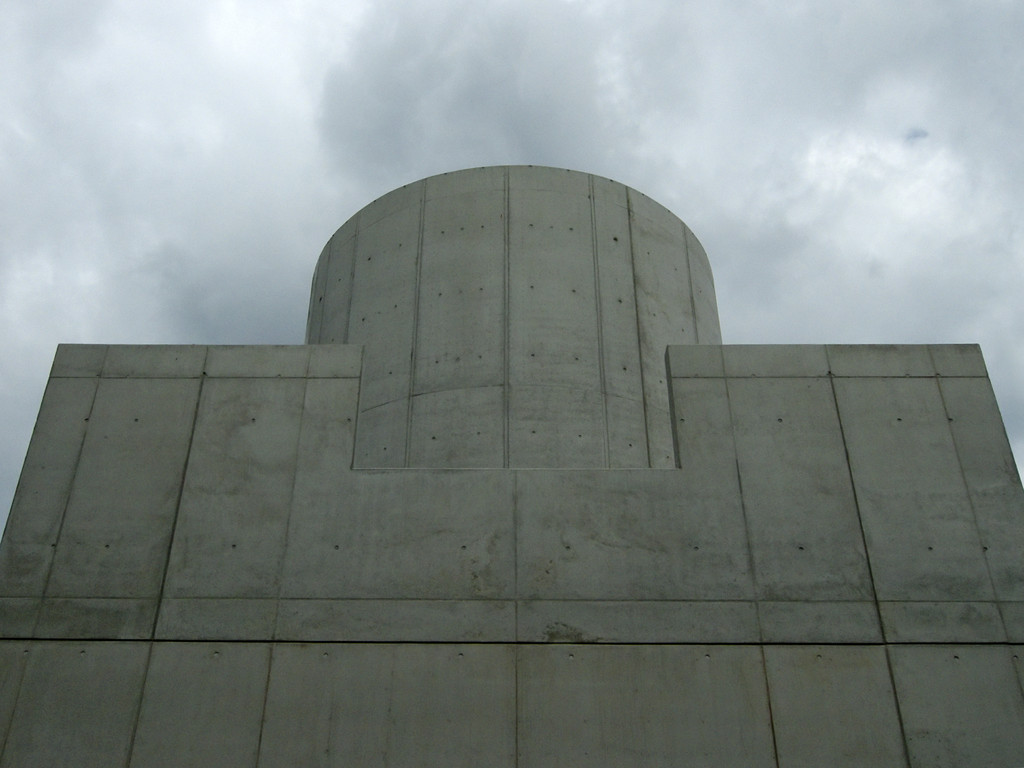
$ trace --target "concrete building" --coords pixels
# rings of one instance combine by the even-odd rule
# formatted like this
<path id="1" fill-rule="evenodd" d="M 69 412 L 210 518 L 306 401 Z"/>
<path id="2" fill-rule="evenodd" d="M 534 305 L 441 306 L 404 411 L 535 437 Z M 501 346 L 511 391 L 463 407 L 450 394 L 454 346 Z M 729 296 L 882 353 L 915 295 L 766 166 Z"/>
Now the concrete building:
<path id="1" fill-rule="evenodd" d="M 1024 493 L 977 346 L 722 346 L 709 260 L 694 235 L 674 215 L 636 191 L 600 177 L 550 168 L 500 167 L 449 173 L 404 186 L 365 207 L 332 237 L 315 268 L 305 346 L 60 346 L 57 352 L 0 551 L 0 766 L 515 766 L 1024 766 Z"/>

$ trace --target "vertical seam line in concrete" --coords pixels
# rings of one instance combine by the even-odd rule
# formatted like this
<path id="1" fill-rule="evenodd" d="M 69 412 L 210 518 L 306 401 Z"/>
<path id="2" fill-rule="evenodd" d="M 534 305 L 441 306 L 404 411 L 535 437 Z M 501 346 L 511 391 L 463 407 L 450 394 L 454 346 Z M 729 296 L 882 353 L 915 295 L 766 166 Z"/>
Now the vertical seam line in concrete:
<path id="1" fill-rule="evenodd" d="M 891 654 L 895 646 L 885 643 L 883 646 L 885 653 L 890 682 L 892 689 L 893 700 L 897 716 L 903 748 L 903 753 L 905 765 L 909 766 L 912 764 L 910 758 L 910 750 L 901 706 L 899 689 L 895 677 Z"/>
<path id="2" fill-rule="evenodd" d="M 419 184 L 419 217 L 417 231 L 417 241 L 415 255 L 415 271 L 411 337 L 409 363 L 410 367 L 409 373 L 406 408 L 404 458 L 402 466 L 407 468 L 410 466 L 413 400 L 415 389 L 415 380 L 417 353 L 418 329 L 421 289 L 421 274 L 422 270 L 426 195 L 427 180 L 423 179 Z"/>
<path id="3" fill-rule="evenodd" d="M 780 765 L 780 758 L 777 743 L 776 730 L 774 720 L 774 713 L 772 702 L 770 678 L 765 650 L 765 644 L 762 642 L 759 647 L 762 664 L 762 670 L 765 688 L 766 702 L 768 710 L 769 728 L 770 728 L 776 768 Z"/>
<path id="4" fill-rule="evenodd" d="M 636 328 L 637 348 L 639 365 L 641 396 L 645 435 L 647 450 L 647 466 L 650 468 L 654 466 L 649 423 L 648 398 L 646 386 L 645 363 L 643 352 L 643 339 L 640 318 L 640 305 L 638 299 L 638 292 L 635 247 L 633 232 L 633 213 L 631 189 L 626 186 L 627 227 L 629 246 L 631 276 L 633 287 L 633 303 Z"/>
<path id="5" fill-rule="evenodd" d="M 24 679 L 32 655 L 31 651 L 33 645 L 39 646 L 30 638 L 26 638 L 21 641 L 23 662 L 18 673 L 17 685 L 10 710 L 10 715 L 0 734 L 0 763 L 2 763 L 16 714 L 18 710 L 18 702 L 21 696 Z"/>
<path id="6" fill-rule="evenodd" d="M 845 432 L 845 427 L 838 402 L 839 400 L 835 385 L 835 377 L 832 372 L 831 358 L 826 345 L 825 350 L 828 363 L 828 378 L 837 420 L 843 445 L 844 455 L 846 462 L 848 479 L 857 515 L 857 519 L 870 583 L 872 599 L 875 608 L 880 638 L 883 643 L 887 642 L 886 634 L 881 614 L 877 587 L 874 575 L 870 549 L 868 545 L 859 496 L 854 476 L 848 441 Z"/>
<path id="7" fill-rule="evenodd" d="M 510 169 L 505 165 L 503 176 L 504 218 L 503 225 L 503 265 L 504 269 L 503 302 L 504 329 L 503 352 L 503 461 L 502 466 L 506 468 L 510 467 L 510 354 L 511 328 L 510 285 L 510 213 L 511 209 L 510 192 Z"/>
<path id="8" fill-rule="evenodd" d="M 344 338 L 340 341 L 344 343 L 348 343 L 351 336 L 351 327 L 353 296 L 355 289 L 355 277 L 356 265 L 359 260 L 359 250 L 362 212 L 356 214 L 354 227 L 352 253 L 352 259 L 350 268 L 349 283 L 347 294 L 348 301 L 345 310 Z M 331 252 L 333 258 L 333 249 Z"/>
<path id="9" fill-rule="evenodd" d="M 98 395 L 99 386 L 103 378 L 102 373 L 105 367 L 106 359 L 109 354 L 109 344 L 104 351 L 104 360 L 95 379 L 95 385 L 86 419 L 86 423 L 74 462 L 72 474 L 61 513 L 56 534 L 51 551 L 39 603 L 33 624 L 32 637 L 36 636 L 45 601 L 48 595 L 49 586 L 57 554 L 59 550 L 67 514 L 76 483 L 79 466 L 89 431 L 92 424 L 93 413 Z M 35 432 L 33 427 L 33 438 Z"/>
<path id="10" fill-rule="evenodd" d="M 270 628 L 271 641 L 277 638 L 278 632 L 277 627 L 284 571 L 284 566 L 288 552 L 290 528 L 290 523 L 295 504 L 295 490 L 299 468 L 299 456 L 302 444 L 303 430 L 306 420 L 306 405 L 308 401 L 310 380 L 307 368 L 307 375 L 304 381 L 301 407 L 299 413 L 299 421 L 293 455 L 293 470 L 288 502 L 288 510 L 285 516 L 285 524 L 283 541 L 277 569 L 277 578 L 276 593 L 273 608 L 273 617 Z"/>
<path id="11" fill-rule="evenodd" d="M 156 632 L 162 610 L 167 583 L 172 550 L 175 542 L 177 525 L 179 520 L 184 488 L 186 481 L 198 423 L 198 416 L 203 398 L 205 387 L 207 362 L 209 357 L 209 345 L 205 349 L 203 365 L 199 378 L 195 405 L 193 410 L 192 423 L 182 469 L 174 510 L 174 514 L 169 533 L 166 553 L 164 559 L 163 572 L 150 635 L 150 641 L 156 641 Z"/>
<path id="12" fill-rule="evenodd" d="M 319 315 L 319 320 L 316 338 L 316 343 L 323 343 L 323 337 L 324 322 L 326 309 L 325 302 L 327 302 L 328 281 L 331 271 L 334 255 L 333 250 L 334 238 L 333 235 L 328 242 L 327 249 L 328 249 L 327 260 L 324 265 L 324 273 L 321 288 L 323 301 L 320 302 Z M 343 343 L 347 336 L 348 330 L 347 325 L 348 317 L 346 317 L 345 338 L 338 340 Z M 353 266 L 355 261 L 353 257 Z"/>
<path id="13" fill-rule="evenodd" d="M 256 750 L 256 760 L 255 765 L 259 765 L 262 746 L 262 742 L 266 721 L 266 710 L 269 697 L 269 688 L 275 652 L 277 647 L 277 643 L 271 642 L 268 650 L 266 675 L 261 713 L 259 730 L 257 735 Z"/>
<path id="14" fill-rule="evenodd" d="M 513 612 L 514 624 L 512 641 L 516 643 L 520 642 L 518 612 L 520 596 L 518 577 L 519 573 L 518 562 L 518 555 L 520 531 L 518 509 L 519 504 L 518 489 L 518 471 L 512 470 L 512 528 L 513 550 Z"/>
<path id="15" fill-rule="evenodd" d="M 955 434 L 951 425 L 953 420 L 946 401 L 946 397 L 942 387 L 942 378 L 936 374 L 934 380 L 946 420 L 946 425 L 957 462 L 961 480 L 966 498 L 972 515 L 975 531 L 988 578 L 992 599 L 996 602 L 1003 625 L 1004 637 L 1009 637 L 1003 616 L 999 599 L 992 573 L 986 546 L 983 540 L 977 512 L 971 491 L 971 487 L 964 469 L 961 453 Z"/>
<path id="16" fill-rule="evenodd" d="M 736 422 L 731 403 L 731 398 L 729 390 L 729 378 L 723 375 L 721 380 L 725 394 L 729 423 L 729 430 L 733 447 L 734 462 L 741 513 L 743 521 L 748 557 L 748 564 L 753 592 L 753 598 L 758 626 L 758 633 L 761 644 L 765 641 L 760 612 L 761 594 L 750 531 L 750 525 L 742 482 L 742 475 L 740 467 L 738 444 L 736 437 Z"/>
<path id="17" fill-rule="evenodd" d="M 141 714 L 155 642 L 157 642 L 151 638 L 147 643 L 146 657 L 133 720 L 127 748 L 125 764 L 126 768 L 131 765 Z"/>
<path id="18" fill-rule="evenodd" d="M 684 253 L 686 264 L 687 275 L 691 314 L 693 325 L 693 336 L 695 344 L 700 344 L 700 339 L 699 328 L 697 320 L 694 289 L 689 246 L 689 237 L 690 231 L 684 222 L 680 221 L 682 229 Z"/>
<path id="19" fill-rule="evenodd" d="M 608 406 L 609 395 L 607 385 L 607 378 L 603 326 L 602 299 L 599 265 L 599 247 L 597 239 L 596 205 L 593 175 L 588 174 L 588 194 L 590 206 L 590 229 L 592 248 L 592 257 L 594 277 L 594 285 L 599 377 L 604 422 L 603 437 L 603 467 L 611 468 L 610 424 Z"/>

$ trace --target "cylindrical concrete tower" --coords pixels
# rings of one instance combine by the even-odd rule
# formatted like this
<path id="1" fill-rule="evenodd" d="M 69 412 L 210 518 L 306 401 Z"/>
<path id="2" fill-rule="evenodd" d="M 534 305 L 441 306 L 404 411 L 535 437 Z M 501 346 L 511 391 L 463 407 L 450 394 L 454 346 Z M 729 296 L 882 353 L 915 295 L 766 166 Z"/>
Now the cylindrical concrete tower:
<path id="1" fill-rule="evenodd" d="M 341 227 L 324 248 L 314 275 L 306 342 L 363 344 L 364 358 L 354 462 L 356 467 L 669 467 L 674 465 L 664 358 L 667 344 L 721 344 L 712 275 L 704 249 L 682 221 L 646 196 L 614 181 L 578 172 L 540 167 L 484 167 L 431 177 L 399 188 L 366 206 Z"/>

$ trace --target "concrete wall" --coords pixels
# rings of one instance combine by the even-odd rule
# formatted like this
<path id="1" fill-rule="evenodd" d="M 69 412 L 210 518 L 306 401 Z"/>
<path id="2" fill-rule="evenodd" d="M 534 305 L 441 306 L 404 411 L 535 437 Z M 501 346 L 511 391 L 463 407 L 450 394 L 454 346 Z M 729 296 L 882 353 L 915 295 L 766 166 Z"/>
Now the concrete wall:
<path id="1" fill-rule="evenodd" d="M 1024 765 L 1024 494 L 977 347 L 676 346 L 668 352 L 674 467 L 663 469 L 351 469 L 359 408 L 361 356 L 359 347 L 60 347 L 0 551 L 0 765 L 569 765 Z"/>
<path id="2" fill-rule="evenodd" d="M 704 249 L 682 221 L 643 194 L 605 178 L 559 169 L 536 167 L 495 167 L 439 175 L 399 188 L 365 207 L 332 236 L 320 258 L 313 281 L 306 342 L 364 345 L 365 356 L 354 461 L 356 467 L 668 467 L 673 462 L 663 357 L 667 344 L 721 343 L 712 275 Z"/>

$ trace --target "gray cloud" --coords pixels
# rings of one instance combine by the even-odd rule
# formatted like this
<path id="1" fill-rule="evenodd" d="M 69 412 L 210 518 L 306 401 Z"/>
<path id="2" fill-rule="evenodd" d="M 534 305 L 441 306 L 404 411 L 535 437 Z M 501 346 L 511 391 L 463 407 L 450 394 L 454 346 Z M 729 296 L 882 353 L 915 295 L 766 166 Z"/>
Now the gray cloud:
<path id="1" fill-rule="evenodd" d="M 288 343 L 302 340 L 309 277 L 322 244 L 347 217 L 382 192 L 426 175 L 474 165 L 533 162 L 593 171 L 637 187 L 674 210 L 694 228 L 713 260 L 726 342 L 981 342 L 1016 452 L 1024 453 L 1024 309 L 1024 242 L 1018 216 L 1024 202 L 1024 155 L 1021 151 L 1024 6 L 992 0 L 935 4 L 722 2 L 419 1 L 270 3 L 36 3 L 14 0 L 0 7 L 0 312 L 6 352 L 0 367 L 0 407 L 9 438 L 0 445 L 0 508 L 7 509 L 54 347 L 60 341 L 160 343 Z"/>

